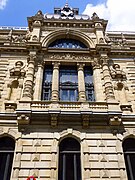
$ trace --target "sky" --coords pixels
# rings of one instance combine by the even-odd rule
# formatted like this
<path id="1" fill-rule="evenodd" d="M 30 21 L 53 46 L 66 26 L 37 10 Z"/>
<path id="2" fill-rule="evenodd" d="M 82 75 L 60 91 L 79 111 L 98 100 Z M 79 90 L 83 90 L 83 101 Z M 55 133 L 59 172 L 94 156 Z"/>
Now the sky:
<path id="1" fill-rule="evenodd" d="M 108 20 L 108 24 L 107 29 L 109 31 L 134 31 L 135 33 L 135 0 L 68 0 L 69 7 L 70 6 L 75 8 L 79 8 L 79 13 L 82 14 L 86 14 L 90 16 L 90 18 L 95 11 L 99 17 Z M 62 7 L 66 4 L 66 0 L 0 0 L 0 26 L 16 26 L 26 27 L 27 25 L 27 18 L 36 14 L 38 10 L 42 10 L 43 14 L 49 13 L 53 13 L 54 6 L 55 7 Z"/>

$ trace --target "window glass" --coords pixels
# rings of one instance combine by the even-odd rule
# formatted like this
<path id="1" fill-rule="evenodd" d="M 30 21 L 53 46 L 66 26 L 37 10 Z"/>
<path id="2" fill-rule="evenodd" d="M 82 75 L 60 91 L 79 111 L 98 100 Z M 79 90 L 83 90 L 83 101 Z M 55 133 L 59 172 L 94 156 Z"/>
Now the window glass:
<path id="1" fill-rule="evenodd" d="M 60 69 L 59 77 L 60 85 L 60 100 L 65 101 L 77 101 L 78 97 L 78 80 L 77 71 L 76 67 L 72 66 L 64 67 L 66 66 L 61 66 Z"/>
<path id="2" fill-rule="evenodd" d="M 11 175 L 12 165 L 14 153 L 15 143 L 13 139 L 9 137 L 3 137 L 1 138 L 0 139 L 0 179 L 3 180 L 8 180 L 12 179 L 10 177 Z"/>
<path id="3" fill-rule="evenodd" d="M 84 69 L 85 84 L 86 96 L 87 100 L 90 101 L 94 101 L 95 100 L 94 93 L 93 77 L 93 71 L 91 66 L 86 66 Z"/>
<path id="4" fill-rule="evenodd" d="M 44 75 L 43 81 L 42 96 L 42 100 L 50 100 L 51 99 L 51 95 L 52 81 L 52 76 L 53 70 L 52 66 L 45 66 Z"/>
<path id="5" fill-rule="evenodd" d="M 85 44 L 75 39 L 67 39 L 63 38 L 65 39 L 58 39 L 53 42 L 49 45 L 49 48 L 70 48 L 68 49 L 72 48 L 77 49 L 81 49 L 85 48 L 86 50 L 87 46 Z"/>
<path id="6" fill-rule="evenodd" d="M 127 172 L 128 180 L 134 180 L 135 178 L 135 173 L 134 169 L 135 165 L 135 139 L 133 138 L 130 138 L 126 139 L 123 143 L 123 148 L 125 161 Z"/>

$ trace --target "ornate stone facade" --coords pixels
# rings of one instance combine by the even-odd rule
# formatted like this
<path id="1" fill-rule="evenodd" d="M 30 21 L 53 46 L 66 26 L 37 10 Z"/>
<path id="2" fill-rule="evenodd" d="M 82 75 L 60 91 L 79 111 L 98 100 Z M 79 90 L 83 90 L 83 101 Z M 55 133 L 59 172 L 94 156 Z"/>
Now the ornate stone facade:
<path id="1" fill-rule="evenodd" d="M 15 141 L 15 148 L 11 176 L 10 180 L 25 180 L 29 176 L 34 176 L 38 180 L 58 180 L 59 163 L 59 144 L 65 138 L 70 137 L 74 138 L 80 143 L 81 151 L 81 170 L 82 180 L 99 180 L 103 179 L 122 180 L 127 180 L 127 176 L 122 145 L 123 141 L 129 137 L 135 137 L 135 46 L 135 33 L 106 32 L 107 21 L 99 18 L 95 12 L 91 18 L 84 15 L 78 15 L 78 9 L 71 9 L 68 13 L 58 8 L 53 15 L 49 13 L 45 15 L 40 11 L 34 16 L 28 18 L 28 30 L 18 30 L 0 29 L 0 137 L 7 136 L 12 137 Z M 59 79 L 60 67 L 70 65 L 76 67 L 78 75 L 78 101 L 60 101 Z M 48 101 L 42 100 L 42 87 L 44 70 L 51 65 L 53 68 L 52 82 L 51 89 L 52 87 L 51 97 Z M 93 80 L 95 101 L 87 101 L 84 72 L 85 66 L 91 66 L 93 71 Z M 71 39 L 79 41 L 86 45 L 87 48 L 65 48 L 49 47 L 49 45 L 57 39 Z"/>

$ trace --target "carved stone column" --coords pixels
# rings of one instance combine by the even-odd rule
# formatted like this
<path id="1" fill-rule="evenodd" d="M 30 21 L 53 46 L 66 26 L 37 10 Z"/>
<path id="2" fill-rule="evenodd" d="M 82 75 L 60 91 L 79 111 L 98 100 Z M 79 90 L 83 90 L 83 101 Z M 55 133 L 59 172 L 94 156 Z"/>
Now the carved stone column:
<path id="1" fill-rule="evenodd" d="M 109 101 L 115 100 L 114 92 L 113 87 L 111 80 L 110 71 L 109 72 L 108 61 L 109 60 L 107 54 L 102 54 L 101 53 L 100 60 L 102 64 L 103 73 L 104 83 L 105 88 L 106 100 Z"/>
<path id="2" fill-rule="evenodd" d="M 77 64 L 78 68 L 78 85 L 79 97 L 79 101 L 86 101 L 85 87 L 84 74 L 84 67 L 83 69 L 84 65 L 85 64 L 79 63 Z"/>
<path id="3" fill-rule="evenodd" d="M 59 67 L 60 63 L 56 62 L 54 62 L 53 65 L 53 69 L 52 84 L 52 99 L 51 97 L 52 101 L 58 101 L 59 99 Z"/>
<path id="4" fill-rule="evenodd" d="M 36 57 L 36 53 L 34 52 L 35 53 L 30 53 L 28 60 L 28 69 L 26 75 L 26 80 L 24 86 L 23 95 L 22 99 L 23 97 L 23 100 L 32 100 L 33 96 L 33 87 L 34 75 L 35 61 Z"/>
<path id="5" fill-rule="evenodd" d="M 38 66 L 36 78 L 35 83 L 34 96 L 34 100 L 41 100 L 42 87 L 43 75 L 43 65 L 42 64 L 38 64 Z"/>
<path id="6" fill-rule="evenodd" d="M 98 62 L 97 61 L 97 57 L 92 64 L 93 68 L 93 78 L 94 88 L 95 100 L 99 102 L 100 100 L 100 102 L 105 100 L 105 97 L 103 93 L 103 89 L 101 79 L 100 66 Z"/>

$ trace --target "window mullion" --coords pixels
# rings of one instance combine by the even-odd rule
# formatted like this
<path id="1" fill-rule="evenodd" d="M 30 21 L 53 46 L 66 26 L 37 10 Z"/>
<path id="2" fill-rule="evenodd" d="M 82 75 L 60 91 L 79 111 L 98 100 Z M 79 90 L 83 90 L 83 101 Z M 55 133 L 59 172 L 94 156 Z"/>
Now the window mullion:
<path id="1" fill-rule="evenodd" d="M 3 180 L 7 180 L 8 179 L 7 175 L 8 177 L 8 172 L 10 160 L 10 154 L 8 152 L 6 159 L 5 168 Z"/>
<path id="2" fill-rule="evenodd" d="M 76 154 L 74 154 L 74 180 L 77 180 L 77 161 Z"/>
<path id="3" fill-rule="evenodd" d="M 66 180 L 66 156 L 67 155 L 63 154 L 63 179 L 61 180 Z"/>
<path id="4" fill-rule="evenodd" d="M 131 164 L 130 157 L 131 156 L 127 155 L 127 161 L 129 169 L 131 180 L 134 180 L 132 168 Z"/>

